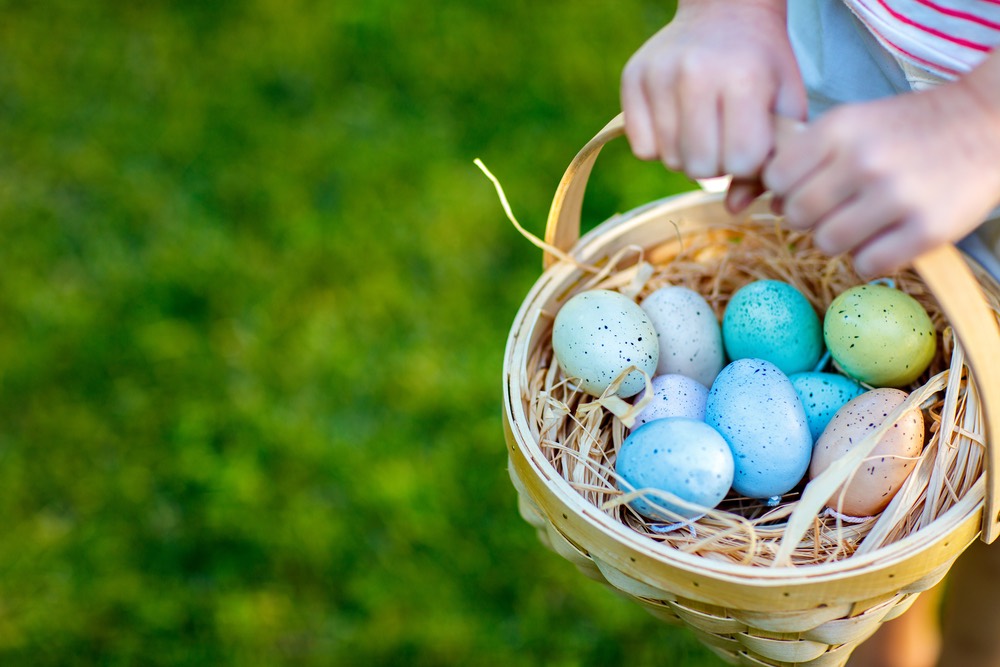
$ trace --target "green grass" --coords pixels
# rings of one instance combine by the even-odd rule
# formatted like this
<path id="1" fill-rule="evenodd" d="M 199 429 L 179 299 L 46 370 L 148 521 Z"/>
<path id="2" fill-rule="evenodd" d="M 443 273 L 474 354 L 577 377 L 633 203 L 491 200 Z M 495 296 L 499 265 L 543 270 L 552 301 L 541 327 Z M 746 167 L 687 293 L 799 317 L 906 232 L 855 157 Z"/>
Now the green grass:
<path id="1" fill-rule="evenodd" d="M 500 362 L 508 327 L 540 268 L 540 254 L 507 223 L 491 186 L 471 162 L 478 156 L 500 177 L 522 222 L 538 234 L 558 178 L 573 154 L 617 109 L 618 75 L 630 53 L 671 16 L 669 3 L 319 2 L 280 0 L 197 2 L 78 3 L 4 2 L 0 33 L 0 500 L 0 664 L 67 665 L 720 665 L 687 631 L 662 625 L 544 549 L 515 511 L 500 422 Z M 632 159 L 623 145 L 609 148 L 593 178 L 584 214 L 590 223 L 689 185 L 684 180 Z"/>

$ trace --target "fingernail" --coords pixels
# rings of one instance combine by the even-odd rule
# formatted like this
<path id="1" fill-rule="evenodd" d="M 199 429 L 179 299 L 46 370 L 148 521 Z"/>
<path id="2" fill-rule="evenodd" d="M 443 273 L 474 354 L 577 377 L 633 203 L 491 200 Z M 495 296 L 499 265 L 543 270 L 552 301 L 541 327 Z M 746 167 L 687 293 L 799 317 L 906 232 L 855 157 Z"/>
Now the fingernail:
<path id="1" fill-rule="evenodd" d="M 681 171 L 682 167 L 681 161 L 675 156 L 663 156 L 662 161 L 666 168 L 675 171 Z"/>
<path id="2" fill-rule="evenodd" d="M 655 147 L 651 143 L 639 141 L 630 143 L 630 147 L 634 155 L 641 160 L 651 160 L 657 158 Z"/>
<path id="3" fill-rule="evenodd" d="M 731 174 L 735 177 L 740 178 L 749 178 L 754 176 L 758 172 L 759 165 L 753 164 L 749 158 L 745 156 L 736 156 L 725 159 L 727 173 Z"/>

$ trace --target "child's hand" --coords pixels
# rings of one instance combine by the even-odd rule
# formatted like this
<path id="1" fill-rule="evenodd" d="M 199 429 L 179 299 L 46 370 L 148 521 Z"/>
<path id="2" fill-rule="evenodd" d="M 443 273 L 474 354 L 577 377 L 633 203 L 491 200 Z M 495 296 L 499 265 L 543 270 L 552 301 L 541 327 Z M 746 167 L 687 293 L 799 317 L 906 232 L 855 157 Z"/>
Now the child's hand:
<path id="1" fill-rule="evenodd" d="M 643 159 L 660 159 L 669 169 L 682 170 L 694 178 L 706 178 L 729 173 L 738 178 L 758 179 L 762 166 L 773 147 L 772 113 L 803 119 L 808 111 L 805 92 L 787 34 L 784 0 L 705 0 L 680 4 L 676 18 L 638 50 L 625 67 L 620 91 L 627 135 L 634 154 Z M 747 205 L 754 197 L 748 195 L 736 204 Z"/>
<path id="2" fill-rule="evenodd" d="M 988 212 L 1000 202 L 1000 111 L 963 82 L 946 84 L 934 90 L 839 107 L 809 125 L 779 137 L 776 152 L 763 174 L 764 184 L 781 198 L 787 226 L 797 229 L 814 229 L 816 245 L 827 254 L 853 253 L 857 270 L 864 275 L 882 274 L 898 268 L 940 243 L 957 241 L 980 224 Z"/>

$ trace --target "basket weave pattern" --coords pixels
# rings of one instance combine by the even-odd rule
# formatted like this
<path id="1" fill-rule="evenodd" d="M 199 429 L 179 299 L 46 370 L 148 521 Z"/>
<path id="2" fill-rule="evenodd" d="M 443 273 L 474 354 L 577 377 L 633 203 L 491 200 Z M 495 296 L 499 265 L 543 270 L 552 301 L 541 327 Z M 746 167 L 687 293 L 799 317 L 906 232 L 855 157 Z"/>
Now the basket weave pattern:
<path id="1" fill-rule="evenodd" d="M 614 457 L 627 431 L 617 417 L 572 389 L 551 358 L 551 324 L 561 304 L 581 289 L 609 287 L 637 297 L 667 283 L 683 284 L 702 293 L 720 314 L 734 288 L 758 278 L 777 278 L 797 285 L 821 312 L 838 291 L 860 281 L 847 262 L 818 257 L 806 237 L 783 235 L 761 206 L 747 219 L 734 220 L 724 209 L 720 196 L 696 193 L 654 203 L 605 222 L 572 245 L 572 259 L 552 263 L 526 298 L 508 339 L 504 370 L 505 422 L 511 475 L 523 518 L 537 529 L 541 541 L 590 577 L 626 594 L 665 622 L 686 626 L 706 645 L 729 662 L 748 665 L 843 665 L 854 648 L 945 576 L 954 561 L 988 523 L 983 500 L 992 496 L 984 471 L 992 463 L 987 445 L 991 420 L 969 360 L 990 351 L 964 328 L 952 335 L 956 309 L 912 271 L 897 276 L 901 287 L 925 304 L 941 335 L 940 351 L 927 374 L 912 388 L 929 424 L 930 438 L 920 465 L 885 513 L 857 526 L 814 514 L 786 563 L 774 560 L 803 500 L 793 494 L 772 514 L 747 510 L 735 499 L 689 528 L 661 535 L 622 503 L 615 504 Z M 987 341 L 995 347 L 999 286 L 981 270 L 972 266 L 988 315 Z M 579 201 L 574 201 L 569 216 L 579 216 Z M 572 192 L 580 183 L 564 183 L 560 188 Z"/>

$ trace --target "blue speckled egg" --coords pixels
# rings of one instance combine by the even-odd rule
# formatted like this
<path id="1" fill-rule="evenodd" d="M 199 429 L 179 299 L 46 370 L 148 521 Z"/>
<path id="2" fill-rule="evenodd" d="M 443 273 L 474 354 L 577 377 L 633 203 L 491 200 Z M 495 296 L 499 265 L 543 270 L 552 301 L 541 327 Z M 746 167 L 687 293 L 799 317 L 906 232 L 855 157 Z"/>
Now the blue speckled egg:
<path id="1" fill-rule="evenodd" d="M 724 313 L 722 331 L 725 348 L 730 359 L 755 358 L 767 360 L 777 366 L 785 375 L 814 369 L 823 352 L 824 342 L 820 319 L 810 303 L 798 289 L 787 283 L 774 280 L 759 280 L 745 285 L 734 293 Z"/>
<path id="2" fill-rule="evenodd" d="M 803 406 L 790 380 L 771 362 L 759 359 L 739 359 L 726 366 L 711 387 L 706 406 L 706 423 L 715 428 L 726 440 L 733 452 L 735 463 L 733 489 L 742 495 L 752 498 L 768 498 L 786 493 L 797 485 L 808 468 L 813 442 Z"/>
<path id="3" fill-rule="evenodd" d="M 651 421 L 671 417 L 684 417 L 701 421 L 704 420 L 708 388 L 695 380 L 685 376 L 676 374 L 658 375 L 652 379 L 653 397 L 636 418 L 635 428 Z M 646 392 L 642 391 L 636 396 L 635 401 L 640 401 Z"/>
<path id="4" fill-rule="evenodd" d="M 703 510 L 715 507 L 726 495 L 733 481 L 734 463 L 730 448 L 718 432 L 703 422 L 685 418 L 675 417 L 652 421 L 637 429 L 626 438 L 621 447 L 616 462 L 616 472 L 620 478 L 618 487 L 625 491 L 655 489 L 668 492 L 684 501 L 698 505 L 702 509 L 684 508 L 649 493 L 631 502 L 631 506 L 640 514 L 650 519 L 662 521 L 677 521 L 676 517 L 658 510 L 653 505 L 658 505 L 683 517 L 690 518 L 701 514 Z"/>
<path id="5" fill-rule="evenodd" d="M 683 286 L 665 286 L 654 291 L 641 301 L 640 305 L 649 315 L 658 336 L 660 353 L 657 373 L 685 375 L 709 387 L 725 363 L 725 359 L 720 324 L 714 311 L 705 299 L 698 293 Z"/>
<path id="6" fill-rule="evenodd" d="M 864 387 L 852 379 L 836 373 L 816 372 L 804 372 L 791 375 L 790 379 L 803 405 L 812 438 L 815 443 L 836 412 L 848 402 L 866 391 Z"/>
<path id="7" fill-rule="evenodd" d="M 654 375 L 658 360 L 659 350 L 655 331 L 646 312 L 635 302 L 618 292 L 607 290 L 588 290 L 575 295 L 567 301 L 557 313 L 554 324 L 552 338 L 553 349 L 556 359 L 566 376 L 575 380 L 582 391 L 600 397 L 615 379 L 630 366 L 635 366 L 650 376 Z M 616 393 L 624 399 L 633 396 L 645 387 L 645 380 L 640 372 L 634 371 L 627 375 Z"/>

